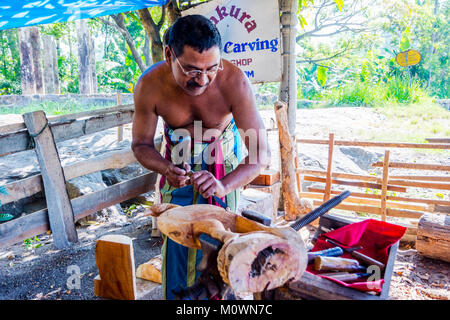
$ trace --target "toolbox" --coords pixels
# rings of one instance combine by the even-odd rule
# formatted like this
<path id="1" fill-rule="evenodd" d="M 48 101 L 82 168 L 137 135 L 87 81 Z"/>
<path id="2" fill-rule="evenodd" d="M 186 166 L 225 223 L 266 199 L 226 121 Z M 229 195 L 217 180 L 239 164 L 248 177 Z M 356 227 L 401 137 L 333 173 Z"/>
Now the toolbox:
<path id="1" fill-rule="evenodd" d="M 289 294 L 293 299 L 298 298 L 309 300 L 382 300 L 389 298 L 389 289 L 395 261 L 399 244 L 399 240 L 389 247 L 388 258 L 385 268 L 381 271 L 381 276 L 384 280 L 380 293 L 370 292 L 365 292 L 343 286 L 333 281 L 321 277 L 308 272 L 305 272 L 299 280 L 291 282 L 284 287 L 279 289 L 283 292 L 281 295 L 284 299 L 289 299 Z M 348 225 L 354 222 L 330 214 L 326 214 L 320 217 L 318 228 L 312 239 L 313 243 L 322 234 Z"/>

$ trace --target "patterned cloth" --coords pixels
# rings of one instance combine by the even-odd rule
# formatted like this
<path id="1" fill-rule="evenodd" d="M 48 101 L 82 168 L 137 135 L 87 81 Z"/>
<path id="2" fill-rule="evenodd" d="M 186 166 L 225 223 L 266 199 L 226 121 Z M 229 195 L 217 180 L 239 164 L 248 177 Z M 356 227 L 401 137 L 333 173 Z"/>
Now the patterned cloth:
<path id="1" fill-rule="evenodd" d="M 191 145 L 190 165 L 193 172 L 206 170 L 212 173 L 218 180 L 236 168 L 242 160 L 241 139 L 233 118 L 217 140 L 205 141 L 194 141 Z M 182 246 L 163 235 L 164 242 L 162 249 L 162 283 L 164 299 L 171 300 L 175 298 L 172 291 L 180 288 L 186 288 L 194 284 L 200 274 L 196 269 L 202 257 L 202 251 Z M 169 185 L 164 176 L 160 176 L 158 185 L 161 203 L 172 203 L 183 206 L 195 204 L 208 204 L 219 205 L 211 198 L 205 199 L 191 186 L 176 188 Z M 165 124 L 163 142 L 160 153 L 168 160 L 172 162 L 172 151 L 175 144 L 183 142 L 174 139 L 174 131 Z M 233 212 L 237 209 L 239 200 L 239 189 L 226 195 L 222 199 Z"/>

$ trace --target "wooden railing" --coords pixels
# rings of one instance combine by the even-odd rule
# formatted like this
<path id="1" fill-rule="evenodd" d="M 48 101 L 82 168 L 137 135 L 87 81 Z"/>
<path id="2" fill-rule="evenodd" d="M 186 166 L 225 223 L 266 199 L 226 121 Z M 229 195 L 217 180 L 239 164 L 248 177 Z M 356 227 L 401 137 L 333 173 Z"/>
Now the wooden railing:
<path id="1" fill-rule="evenodd" d="M 366 213 L 378 215 L 382 221 L 386 221 L 386 217 L 408 218 L 406 225 L 410 227 L 410 236 L 414 233 L 419 218 L 426 212 L 450 213 L 450 201 L 442 199 L 430 199 L 397 195 L 397 193 L 406 193 L 410 187 L 424 189 L 440 190 L 446 195 L 450 189 L 450 176 L 437 174 L 431 175 L 389 175 L 389 168 L 399 168 L 415 170 L 427 170 L 450 173 L 450 165 L 390 162 L 390 150 L 385 150 L 384 160 L 372 164 L 373 167 L 383 168 L 381 176 L 352 174 L 341 172 L 334 172 L 333 167 L 333 149 L 335 145 L 370 147 L 438 149 L 445 150 L 450 149 L 450 144 L 446 143 L 395 143 L 334 140 L 334 135 L 330 134 L 329 140 L 305 139 L 296 139 L 296 143 L 319 144 L 328 144 L 328 163 L 326 171 L 316 170 L 310 170 L 306 168 L 297 168 L 298 180 L 303 179 L 305 181 L 320 182 L 324 184 L 323 188 L 313 187 L 308 187 L 306 191 L 300 190 L 300 197 L 312 199 L 316 207 L 332 196 L 343 191 L 333 190 L 332 186 L 345 186 L 358 187 L 357 191 L 352 191 L 351 195 L 335 208 L 360 213 Z M 373 193 L 368 193 L 368 191 L 378 190 Z"/>
<path id="2" fill-rule="evenodd" d="M 47 208 L 11 220 L 0 224 L 0 246 L 7 246 L 50 230 L 53 235 L 53 240 L 56 247 L 61 248 L 66 247 L 77 241 L 77 235 L 74 224 L 78 220 L 102 209 L 153 190 L 157 176 L 154 172 L 147 173 L 137 177 L 73 199 L 69 200 L 65 183 L 68 180 L 103 170 L 122 168 L 137 161 L 131 150 L 112 152 L 93 158 L 62 167 L 56 148 L 56 143 L 113 128 L 122 126 L 132 122 L 134 111 L 134 105 L 119 105 L 115 107 L 47 118 L 42 110 L 23 115 L 24 122 L 7 125 L 0 127 L 0 155 L 5 155 L 35 149 L 41 170 L 40 174 L 6 184 L 7 195 L 0 194 L 0 200 L 3 205 L 31 196 L 41 191 L 45 192 Z M 154 141 L 159 145 L 161 137 Z M 121 129 L 118 139 L 122 138 Z"/>

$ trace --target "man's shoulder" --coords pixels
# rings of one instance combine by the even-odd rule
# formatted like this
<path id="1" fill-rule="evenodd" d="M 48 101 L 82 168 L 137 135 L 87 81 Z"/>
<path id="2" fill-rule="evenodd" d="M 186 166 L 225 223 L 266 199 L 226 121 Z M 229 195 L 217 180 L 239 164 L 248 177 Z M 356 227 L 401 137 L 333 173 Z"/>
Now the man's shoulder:
<path id="1" fill-rule="evenodd" d="M 154 92 L 161 89 L 165 80 L 164 80 L 167 74 L 168 68 L 164 61 L 161 61 L 154 64 L 144 71 L 137 81 L 136 85 L 136 89 L 138 89 L 140 94 L 141 93 L 152 91 Z"/>
<path id="2" fill-rule="evenodd" d="M 250 84 L 244 72 L 239 68 L 230 62 L 225 60 L 224 61 L 224 70 L 219 82 L 221 89 L 225 91 L 225 92 L 229 92 L 233 95 L 239 94 L 239 92 L 246 92 L 247 90 L 251 90 Z"/>

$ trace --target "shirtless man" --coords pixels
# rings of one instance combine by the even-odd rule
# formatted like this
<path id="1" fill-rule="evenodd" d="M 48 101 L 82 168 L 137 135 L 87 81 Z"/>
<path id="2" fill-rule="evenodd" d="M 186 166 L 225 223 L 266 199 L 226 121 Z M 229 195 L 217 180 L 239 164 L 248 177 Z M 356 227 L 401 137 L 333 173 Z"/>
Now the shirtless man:
<path id="1" fill-rule="evenodd" d="M 215 195 L 225 201 L 232 210 L 237 210 L 236 190 L 252 181 L 268 163 L 269 153 L 265 134 L 256 134 L 256 146 L 249 147 L 249 140 L 242 133 L 250 129 L 257 133 L 265 129 L 257 109 L 250 83 L 244 73 L 230 62 L 221 58 L 221 40 L 219 32 L 207 18 L 199 15 L 192 15 L 178 19 L 170 29 L 165 48 L 165 60 L 155 64 L 145 71 L 136 85 L 134 94 L 135 112 L 132 133 L 132 149 L 137 160 L 145 167 L 161 175 L 159 186 L 161 194 L 161 201 L 185 205 L 197 203 L 211 203 L 211 196 Z M 170 153 L 162 156 L 154 147 L 154 138 L 158 115 L 165 121 L 165 151 L 171 148 L 170 133 L 175 129 L 185 128 L 194 140 L 194 121 L 201 121 L 203 133 L 209 129 L 216 129 L 212 141 L 231 141 L 236 147 L 223 146 L 224 150 L 231 150 L 231 155 L 223 155 L 228 166 L 221 177 L 206 165 L 186 165 L 183 170 L 171 162 Z M 166 238 L 163 247 L 163 286 L 165 297 L 169 299 L 173 298 L 172 290 L 178 286 L 189 287 L 198 276 L 189 274 L 194 269 L 192 263 L 197 263 L 201 257 L 201 250 L 193 255 L 195 261 L 187 262 L 179 261 L 193 256 L 184 252 L 185 258 L 180 254 L 173 253 L 185 249 L 180 248 L 172 249 L 176 244 L 170 244 L 170 239 Z M 242 138 L 248 150 L 256 150 L 256 155 L 249 153 L 244 159 L 240 153 Z M 193 173 L 190 178 L 186 174 L 192 167 Z M 182 194 L 180 190 L 189 190 L 190 195 Z M 191 196 L 196 193 L 202 197 Z M 241 133 L 240 138 L 238 133 L 237 127 Z"/>

